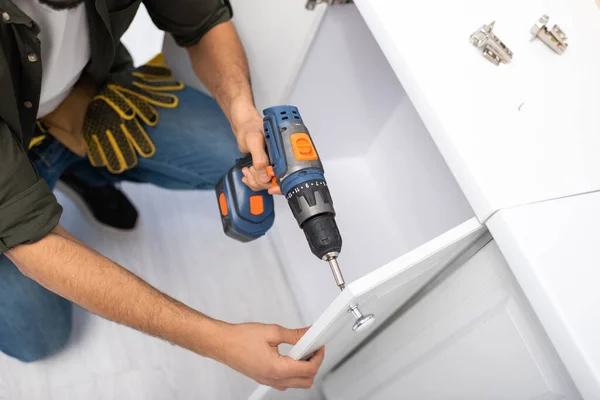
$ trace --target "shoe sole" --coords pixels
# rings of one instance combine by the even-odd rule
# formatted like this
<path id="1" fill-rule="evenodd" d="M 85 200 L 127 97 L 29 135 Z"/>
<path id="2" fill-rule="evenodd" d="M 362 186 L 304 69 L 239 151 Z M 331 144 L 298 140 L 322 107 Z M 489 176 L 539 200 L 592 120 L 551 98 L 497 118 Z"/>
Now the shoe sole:
<path id="1" fill-rule="evenodd" d="M 68 186 L 60 181 L 56 183 L 55 189 L 59 191 L 73 203 L 79 209 L 85 220 L 100 229 L 111 233 L 125 233 L 134 231 L 138 228 L 139 217 L 132 229 L 120 229 L 105 224 L 96 219 L 85 202 L 84 202 L 79 194 Z"/>

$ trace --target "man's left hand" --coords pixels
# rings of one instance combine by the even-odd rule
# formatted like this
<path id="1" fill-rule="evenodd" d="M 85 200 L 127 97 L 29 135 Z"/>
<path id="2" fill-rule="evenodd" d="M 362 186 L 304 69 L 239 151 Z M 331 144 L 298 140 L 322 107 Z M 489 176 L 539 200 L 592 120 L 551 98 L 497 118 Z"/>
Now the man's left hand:
<path id="1" fill-rule="evenodd" d="M 244 176 L 242 181 L 254 191 L 259 191 L 267 189 L 270 194 L 281 194 L 279 187 L 272 185 L 271 178 L 268 174 L 266 168 L 270 164 L 268 156 L 265 149 L 265 142 L 263 130 L 263 120 L 254 106 L 249 106 L 237 107 L 231 115 L 232 123 L 232 128 L 236 137 L 240 151 L 245 154 L 251 154 L 253 163 L 252 167 L 241 170 Z"/>

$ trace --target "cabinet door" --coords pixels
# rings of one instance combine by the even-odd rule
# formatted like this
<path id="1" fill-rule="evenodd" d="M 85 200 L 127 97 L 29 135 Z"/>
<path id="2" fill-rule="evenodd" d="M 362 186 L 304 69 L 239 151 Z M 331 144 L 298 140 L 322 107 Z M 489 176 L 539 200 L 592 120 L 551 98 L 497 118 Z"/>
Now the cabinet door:
<path id="1" fill-rule="evenodd" d="M 397 318 L 324 379 L 324 387 L 327 399 L 356 400 L 360 399 L 381 400 L 404 398 L 413 400 L 552 399 L 580 399 L 579 395 L 540 324 L 511 273 L 496 243 L 492 241 L 429 292 L 410 307 L 403 307 Z"/>
<path id="2" fill-rule="evenodd" d="M 474 218 L 403 256 L 353 282 L 333 301 L 289 354 L 294 359 L 306 358 L 322 345 L 326 345 L 326 356 L 318 377 L 324 380 L 325 393 L 329 399 L 462 399 L 500 398 L 505 399 L 575 399 L 580 398 L 568 375 L 511 274 L 506 263 L 486 228 Z M 368 330 L 353 333 L 354 318 L 346 311 L 352 304 L 359 304 L 363 312 L 375 314 L 375 324 Z M 291 390 L 283 393 L 261 386 L 253 393 L 251 400 L 298 398 L 299 392 Z M 394 386 L 399 382 L 407 386 Z"/>
<path id="3" fill-rule="evenodd" d="M 320 6 L 311 12 L 305 9 L 306 0 L 230 0 L 234 11 L 233 21 L 245 48 L 250 64 L 253 89 L 257 106 L 260 109 L 279 104 L 285 101 L 321 22 L 326 6 Z M 168 65 L 174 70 L 175 76 L 186 84 L 206 92 L 204 85 L 194 75 L 186 50 L 177 46 L 170 35 L 166 35 L 163 50 Z"/>
<path id="4" fill-rule="evenodd" d="M 376 331 L 401 306 L 406 303 L 442 271 L 450 270 L 461 264 L 480 248 L 492 239 L 486 229 L 475 219 L 471 219 L 420 247 L 380 268 L 349 284 L 328 307 L 299 342 L 291 350 L 289 354 L 294 359 L 304 359 L 323 345 L 327 346 L 324 362 L 319 373 L 320 377 L 324 376 L 372 333 Z M 375 323 L 370 329 L 362 332 L 353 332 L 354 317 L 347 312 L 351 304 L 359 304 L 363 313 L 371 313 L 375 315 Z M 293 389 L 283 393 L 263 386 L 254 391 L 251 400 L 274 399 L 291 399 L 299 395 Z"/>

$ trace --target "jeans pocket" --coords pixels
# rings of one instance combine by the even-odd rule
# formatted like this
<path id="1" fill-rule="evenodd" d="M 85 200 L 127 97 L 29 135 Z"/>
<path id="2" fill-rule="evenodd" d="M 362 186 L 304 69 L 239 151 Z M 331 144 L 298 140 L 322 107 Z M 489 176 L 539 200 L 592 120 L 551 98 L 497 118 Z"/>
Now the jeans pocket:
<path id="1" fill-rule="evenodd" d="M 66 154 L 69 150 L 63 145 L 59 141 L 52 138 L 46 139 L 51 141 L 45 145 L 43 144 L 37 147 L 33 147 L 30 152 L 35 155 L 37 159 L 41 161 L 46 168 L 51 168 L 60 162 L 60 161 Z"/>
<path id="2" fill-rule="evenodd" d="M 38 176 L 46 181 L 52 189 L 60 176 L 68 166 L 80 158 L 69 150 L 57 140 L 50 138 L 51 142 L 32 148 L 30 152 L 34 155 L 32 162 L 37 172 Z"/>

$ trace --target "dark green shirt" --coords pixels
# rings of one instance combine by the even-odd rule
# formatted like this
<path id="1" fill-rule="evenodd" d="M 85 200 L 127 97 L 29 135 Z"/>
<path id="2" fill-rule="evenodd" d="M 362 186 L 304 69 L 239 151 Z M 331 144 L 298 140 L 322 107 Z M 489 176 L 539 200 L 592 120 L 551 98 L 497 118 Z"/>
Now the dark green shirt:
<path id="1" fill-rule="evenodd" d="M 28 145 L 32 137 L 41 93 L 42 71 L 38 25 L 24 13 L 10 0 L 0 0 L 0 254 L 10 248 L 20 244 L 35 242 L 49 233 L 58 223 L 62 209 L 44 181 L 39 178 L 27 155 Z M 135 15 L 142 0 L 85 0 L 90 35 L 91 57 L 84 71 L 100 84 L 105 81 L 112 71 L 128 67 L 132 63 L 129 54 L 120 41 Z M 157 27 L 172 34 L 179 46 L 190 46 L 196 44 L 213 26 L 231 19 L 232 11 L 228 0 L 143 0 L 149 14 Z"/>

